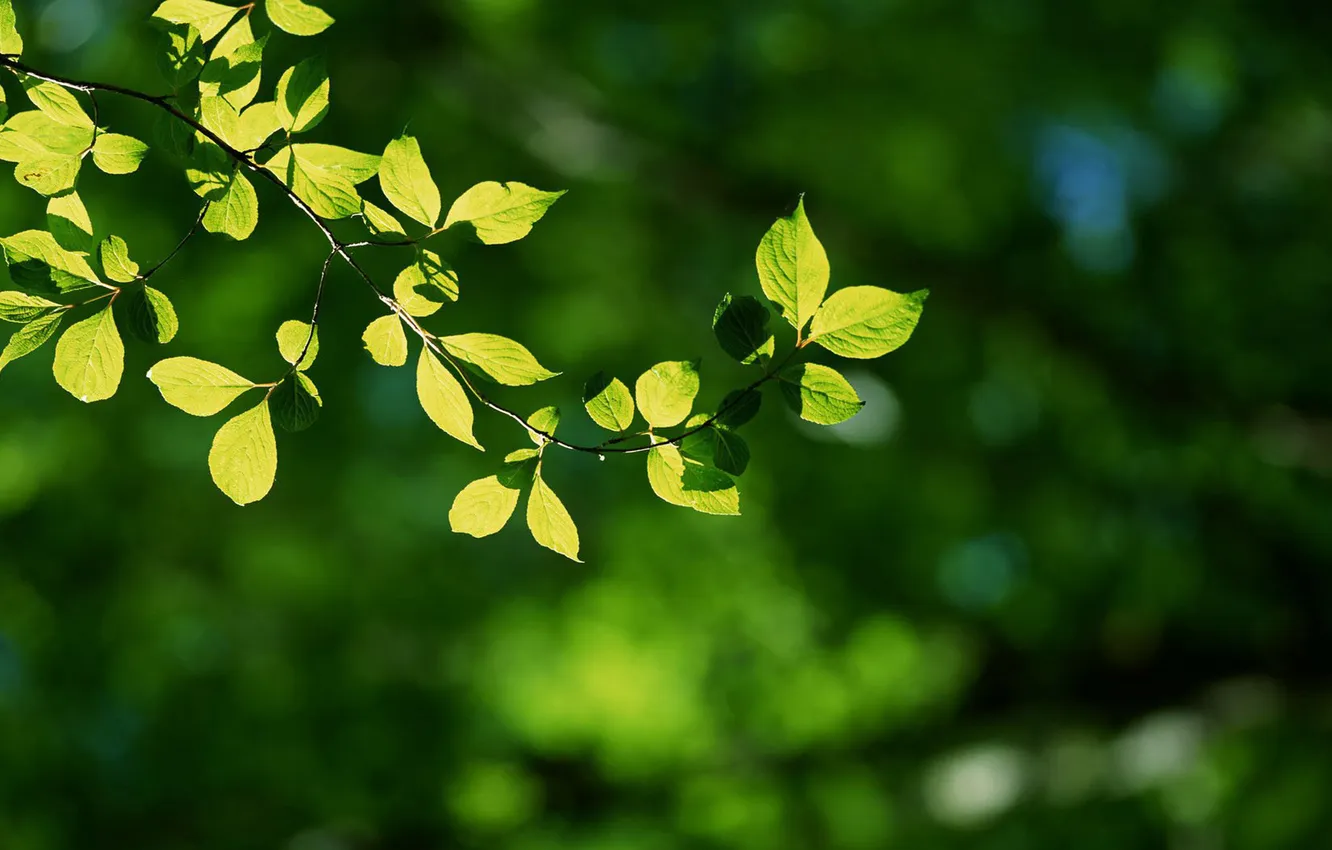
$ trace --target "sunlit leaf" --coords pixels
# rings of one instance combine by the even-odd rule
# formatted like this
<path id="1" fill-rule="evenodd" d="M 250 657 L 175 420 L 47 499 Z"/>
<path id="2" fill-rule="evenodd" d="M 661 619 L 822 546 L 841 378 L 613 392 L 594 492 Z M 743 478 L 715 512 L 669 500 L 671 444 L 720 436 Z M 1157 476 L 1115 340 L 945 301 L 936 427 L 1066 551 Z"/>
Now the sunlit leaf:
<path id="1" fill-rule="evenodd" d="M 830 268 L 824 248 L 815 235 L 806 216 L 802 198 L 793 215 L 777 220 L 761 241 L 756 254 L 756 262 L 763 292 L 779 307 L 782 316 L 797 330 L 803 329 L 822 302 L 829 282 Z"/>
<path id="2" fill-rule="evenodd" d="M 439 341 L 451 355 L 474 366 L 496 382 L 510 386 L 530 385 L 561 374 L 545 369 L 525 347 L 515 341 L 495 334 L 479 333 L 470 333 L 443 337 Z"/>
<path id="3" fill-rule="evenodd" d="M 417 376 L 417 390 L 420 403 L 429 417 L 439 428 L 462 442 L 484 451 L 473 435 L 472 430 L 474 413 L 464 388 L 442 362 L 429 349 L 423 349 L 418 363 Z"/>
<path id="4" fill-rule="evenodd" d="M 833 425 L 847 420 L 859 412 L 863 404 L 858 395 L 842 375 L 833 369 L 819 364 L 805 363 L 785 367 L 779 374 L 782 393 L 787 403 L 801 418 L 816 424 Z"/>
<path id="5" fill-rule="evenodd" d="M 313 365 L 319 352 L 319 343 L 318 330 L 308 323 L 296 320 L 290 320 L 283 323 L 277 332 L 276 337 L 281 355 L 286 362 L 297 366 L 298 371 L 306 371 Z"/>
<path id="6" fill-rule="evenodd" d="M 408 343 L 402 322 L 397 314 L 390 314 L 373 320 L 362 335 L 363 343 L 373 360 L 380 365 L 396 367 L 405 365 L 408 357 Z"/>
<path id="7" fill-rule="evenodd" d="M 64 315 L 64 311 L 57 311 L 37 318 L 17 330 L 0 353 L 0 372 L 9 364 L 31 353 L 40 347 L 56 332 Z"/>
<path id="8" fill-rule="evenodd" d="M 151 287 L 144 286 L 131 291 L 127 294 L 130 326 L 135 335 L 143 341 L 153 344 L 167 344 L 174 338 L 179 328 L 178 317 L 171 302 L 165 294 Z"/>
<path id="9" fill-rule="evenodd" d="M 537 473 L 528 496 L 527 513 L 528 526 L 537 543 L 576 562 L 581 562 L 579 558 L 579 538 L 576 526 L 564 505 Z"/>
<path id="10" fill-rule="evenodd" d="M 507 486 L 497 475 L 470 482 L 455 498 L 449 512 L 450 527 L 456 533 L 466 534 L 479 538 L 494 534 L 501 530 L 515 511 L 521 492 L 520 488 Z"/>
<path id="11" fill-rule="evenodd" d="M 205 62 L 204 42 L 198 29 L 190 25 L 176 25 L 165 28 L 166 49 L 157 53 L 159 70 L 173 89 L 179 89 L 194 80 L 200 74 Z"/>
<path id="12" fill-rule="evenodd" d="M 128 246 L 123 238 L 111 234 L 100 243 L 98 251 L 100 263 L 107 279 L 117 283 L 128 283 L 137 279 L 140 270 L 138 264 L 130 258 Z"/>
<path id="13" fill-rule="evenodd" d="M 17 57 L 21 56 L 23 49 L 23 40 L 17 30 L 15 14 L 10 0 L 0 0 L 0 53 Z"/>
<path id="14" fill-rule="evenodd" d="M 362 214 L 368 229 L 372 235 L 400 239 L 405 238 L 406 234 L 401 224 L 388 212 L 368 201 L 363 201 Z"/>
<path id="15" fill-rule="evenodd" d="M 102 133 L 97 136 L 92 151 L 93 160 L 98 168 L 109 174 L 128 174 L 136 171 L 149 150 L 146 144 L 130 136 L 112 133 Z"/>
<path id="16" fill-rule="evenodd" d="M 124 367 L 124 349 L 115 321 L 111 306 L 107 305 L 94 315 L 70 326 L 57 342 L 53 370 L 57 384 L 80 400 L 86 402 L 95 402 L 111 398 L 119 387 Z"/>
<path id="17" fill-rule="evenodd" d="M 7 291 L 0 293 L 0 320 L 20 324 L 27 324 L 55 310 L 60 309 L 61 305 L 42 298 L 18 292 Z"/>
<path id="18" fill-rule="evenodd" d="M 93 129 L 87 126 L 62 124 L 39 110 L 28 110 L 11 116 L 0 130 L 0 160 L 19 162 L 53 154 L 81 156 L 93 142 Z"/>
<path id="19" fill-rule="evenodd" d="M 561 416 L 559 408 L 555 406 L 546 406 L 535 411 L 526 421 L 529 426 L 549 436 L 553 436 L 560 422 Z M 528 432 L 529 438 L 538 445 L 544 444 L 545 439 L 532 432 Z"/>
<path id="20" fill-rule="evenodd" d="M 256 386 L 253 382 L 220 365 L 190 357 L 177 357 L 161 361 L 152 367 L 146 376 L 160 391 L 165 401 L 183 411 L 196 416 L 210 416 L 219 412 L 244 393 Z"/>
<path id="21" fill-rule="evenodd" d="M 333 23 L 334 19 L 318 7 L 300 0 L 265 0 L 265 9 L 271 21 L 280 29 L 290 34 L 300 36 L 312 36 L 321 32 Z"/>
<path id="22" fill-rule="evenodd" d="M 70 191 L 76 184 L 81 165 L 80 157 L 61 154 L 55 154 L 17 163 L 14 173 L 17 182 L 45 196 L 59 195 Z"/>
<path id="23" fill-rule="evenodd" d="M 500 183 L 491 181 L 477 184 L 460 196 L 450 208 L 444 227 L 450 228 L 456 225 L 467 225 L 479 241 L 491 245 L 505 244 L 522 238 L 531 231 L 533 224 L 542 218 L 550 206 L 563 195 L 565 191 L 549 192 L 541 191 L 521 183 Z"/>
<path id="24" fill-rule="evenodd" d="M 438 311 L 444 303 L 457 300 L 459 295 L 459 279 L 455 270 L 432 250 L 424 249 L 418 253 L 416 261 L 401 272 L 394 281 L 394 297 L 408 314 L 417 317 L 427 317 Z"/>
<path id="25" fill-rule="evenodd" d="M 700 381 L 697 361 L 669 361 L 657 364 L 638 378 L 635 387 L 635 396 L 638 407 L 649 424 L 655 428 L 671 427 L 684 421 L 691 411 L 700 386 Z"/>
<path id="26" fill-rule="evenodd" d="M 616 432 L 624 432 L 632 425 L 635 414 L 635 405 L 631 394 L 627 386 L 617 378 L 613 378 L 599 371 L 585 383 L 583 398 L 585 408 L 594 422 L 604 429 Z"/>
<path id="27" fill-rule="evenodd" d="M 929 291 L 924 289 L 904 295 L 874 286 L 852 286 L 835 291 L 817 311 L 810 326 L 809 339 L 838 355 L 859 359 L 873 359 L 897 349 L 909 339 L 918 322 Z"/>
<path id="28" fill-rule="evenodd" d="M 216 486 L 238 505 L 246 505 L 262 499 L 271 489 L 275 479 L 277 463 L 277 449 L 268 402 L 263 402 L 230 420 L 216 434 L 209 455 L 209 468 Z"/>
<path id="29" fill-rule="evenodd" d="M 63 86 L 31 77 L 24 77 L 21 84 L 34 105 L 53 120 L 65 125 L 92 130 L 94 125 L 92 120 L 74 93 Z"/>
<path id="30" fill-rule="evenodd" d="M 152 13 L 152 17 L 171 23 L 192 25 L 198 30 L 204 41 L 212 41 L 242 9 L 204 0 L 166 0 Z"/>
<path id="31" fill-rule="evenodd" d="M 379 182 L 386 198 L 399 210 L 414 220 L 432 228 L 438 220 L 441 210 L 440 194 L 423 159 L 419 145 L 415 138 L 405 135 L 390 142 L 384 153 L 379 166 Z"/>
<path id="32" fill-rule="evenodd" d="M 43 231 L 29 230 L 0 240 L 10 271 L 11 277 L 18 286 L 31 294 L 67 294 L 98 286 L 98 277 L 82 254 L 67 250 L 58 244 L 52 234 Z"/>
<path id="33" fill-rule="evenodd" d="M 92 224 L 85 206 L 76 191 L 48 199 L 46 214 L 48 228 L 59 247 L 74 253 L 92 253 L 95 247 Z"/>
<path id="34" fill-rule="evenodd" d="M 277 84 L 276 103 L 281 125 L 291 133 L 304 132 L 318 125 L 329 111 L 330 84 L 324 60 L 318 57 L 304 60 L 284 73 Z"/>
<path id="35" fill-rule="evenodd" d="M 237 241 L 244 241 L 254 232 L 258 222 L 258 198 L 252 183 L 242 171 L 236 170 L 230 174 L 225 190 L 220 197 L 211 200 L 205 212 L 202 223 L 206 231 L 223 235 Z"/>

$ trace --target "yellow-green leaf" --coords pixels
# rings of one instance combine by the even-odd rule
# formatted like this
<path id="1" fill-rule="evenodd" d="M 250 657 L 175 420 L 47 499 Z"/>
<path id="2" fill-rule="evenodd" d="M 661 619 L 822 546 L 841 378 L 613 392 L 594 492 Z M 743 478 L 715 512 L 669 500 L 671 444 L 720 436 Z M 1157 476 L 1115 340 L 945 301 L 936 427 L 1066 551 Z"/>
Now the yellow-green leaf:
<path id="1" fill-rule="evenodd" d="M 132 173 L 137 170 L 149 149 L 146 144 L 131 136 L 113 133 L 102 133 L 97 136 L 92 149 L 93 160 L 97 167 L 106 173 L 119 175 Z"/>
<path id="2" fill-rule="evenodd" d="M 379 166 L 379 181 L 386 198 L 399 210 L 414 220 L 432 228 L 438 220 L 441 210 L 440 194 L 423 159 L 419 145 L 415 138 L 405 135 L 390 142 L 384 153 Z"/>
<path id="3" fill-rule="evenodd" d="M 92 130 L 94 125 L 91 119 L 73 92 L 63 86 L 31 77 L 24 77 L 21 84 L 29 98 L 36 107 L 55 121 L 70 126 Z"/>
<path id="4" fill-rule="evenodd" d="M 479 241 L 491 245 L 505 244 L 523 238 L 548 209 L 565 191 L 545 192 L 521 183 L 501 183 L 490 181 L 475 185 L 458 198 L 450 208 L 444 227 L 450 228 L 456 225 L 468 225 Z"/>
<path id="5" fill-rule="evenodd" d="M 402 271 L 394 281 L 394 297 L 408 314 L 417 317 L 427 317 L 438 311 L 445 301 L 457 301 L 459 293 L 459 279 L 456 271 L 433 251 L 424 248 L 418 255 L 416 262 Z"/>
<path id="6" fill-rule="evenodd" d="M 469 400 L 463 387 L 443 363 L 429 350 L 423 348 L 417 368 L 417 385 L 418 397 L 423 408 L 429 417 L 439 428 L 462 442 L 484 451 L 473 435 L 472 430 L 474 414 Z"/>
<path id="7" fill-rule="evenodd" d="M 689 415 L 700 386 L 700 381 L 697 361 L 670 361 L 657 364 L 638 378 L 634 389 L 638 407 L 649 424 L 655 428 L 665 428 L 677 425 Z"/>
<path id="8" fill-rule="evenodd" d="M 363 343 L 373 360 L 380 365 L 395 367 L 406 365 L 408 356 L 408 345 L 402 321 L 397 314 L 388 314 L 372 321 L 363 334 Z"/>
<path id="9" fill-rule="evenodd" d="M 110 235 L 99 244 L 99 258 L 104 272 L 109 280 L 119 283 L 128 283 L 137 279 L 140 270 L 138 264 L 130 258 L 127 244 L 120 236 Z"/>
<path id="10" fill-rule="evenodd" d="M 450 354 L 474 366 L 496 382 L 510 386 L 526 386 L 561 374 L 545 369 L 525 347 L 515 341 L 495 334 L 479 333 L 470 333 L 444 337 L 439 340 Z"/>
<path id="11" fill-rule="evenodd" d="M 334 19 L 321 9 L 302 0 L 266 0 L 265 9 L 271 21 L 280 29 L 290 34 L 300 36 L 312 36 L 321 32 L 333 23 Z"/>
<path id="12" fill-rule="evenodd" d="M 548 436 L 554 436 L 560 422 L 561 416 L 559 408 L 555 406 L 548 406 L 536 410 L 527 420 L 527 425 Z M 528 433 L 530 439 L 539 446 L 546 442 L 544 438 L 530 431 Z"/>
<path id="13" fill-rule="evenodd" d="M 273 390 L 269 398 L 271 414 L 278 426 L 289 432 L 300 432 L 308 429 L 317 421 L 322 407 L 322 401 L 314 384 L 302 371 L 288 376 Z"/>
<path id="14" fill-rule="evenodd" d="M 787 366 L 778 375 L 783 396 L 787 403 L 801 418 L 816 424 L 835 425 L 847 420 L 859 412 L 863 404 L 855 390 L 840 373 L 829 367 L 812 363 Z"/>
<path id="15" fill-rule="evenodd" d="M 830 277 L 830 268 L 824 248 L 815 235 L 806 215 L 802 199 L 791 216 L 778 219 L 763 238 L 756 254 L 756 262 L 763 292 L 779 307 L 782 316 L 797 330 L 803 329 L 823 301 Z"/>
<path id="16" fill-rule="evenodd" d="M 166 0 L 152 13 L 152 17 L 172 23 L 192 25 L 197 29 L 205 42 L 212 41 L 242 9 L 204 0 Z"/>
<path id="17" fill-rule="evenodd" d="M 237 169 L 229 175 L 225 188 L 220 197 L 210 200 L 201 223 L 208 232 L 224 235 L 236 241 L 243 241 L 253 234 L 258 222 L 258 199 L 254 187 L 245 174 Z"/>
<path id="18" fill-rule="evenodd" d="M 82 162 L 78 156 L 62 154 L 53 154 L 17 163 L 14 174 L 17 182 L 45 196 L 64 194 L 75 187 Z"/>
<path id="19" fill-rule="evenodd" d="M 500 480 L 500 476 L 490 476 L 470 483 L 455 498 L 449 512 L 450 527 L 456 533 L 466 534 L 479 538 L 494 534 L 501 530 L 513 514 L 520 497 L 520 489 L 508 486 Z"/>
<path id="20" fill-rule="evenodd" d="M 262 499 L 271 489 L 275 479 L 277 463 L 276 441 L 267 400 L 230 420 L 216 433 L 209 455 L 209 468 L 216 486 L 237 505 L 246 505 Z"/>
<path id="21" fill-rule="evenodd" d="M 22 56 L 23 48 L 23 40 L 17 30 L 15 15 L 12 7 L 11 0 L 0 0 L 0 53 L 16 57 Z"/>
<path id="22" fill-rule="evenodd" d="M 297 369 L 301 371 L 308 370 L 314 363 L 319 351 L 319 341 L 317 328 L 313 327 L 308 323 L 296 320 L 288 320 L 281 325 L 276 336 L 280 352 L 284 360 L 290 364 L 297 365 Z"/>
<path id="23" fill-rule="evenodd" d="M 57 384 L 83 402 L 94 402 L 111 398 L 117 390 L 122 376 L 124 363 L 124 349 L 113 315 L 112 308 L 109 304 L 96 314 L 69 327 L 57 342 L 53 370 Z"/>
<path id="24" fill-rule="evenodd" d="M 534 539 L 541 545 L 579 563 L 579 537 L 575 524 L 563 504 L 538 473 L 529 492 L 527 508 L 527 522 Z"/>
<path id="25" fill-rule="evenodd" d="M 128 294 L 130 326 L 135 335 L 144 341 L 153 344 L 167 344 L 174 338 L 179 328 L 178 317 L 168 297 L 163 293 L 151 287 L 144 286 L 132 291 Z"/>
<path id="26" fill-rule="evenodd" d="M 835 291 L 817 311 L 810 326 L 809 339 L 840 356 L 859 359 L 873 359 L 897 349 L 909 339 L 918 322 L 929 291 L 924 289 L 904 295 L 875 286 L 852 286 Z"/>
<path id="27" fill-rule="evenodd" d="M 214 415 L 222 410 L 238 397 L 256 386 L 253 382 L 220 365 L 190 357 L 176 357 L 161 361 L 151 368 L 147 376 L 169 404 L 189 414 L 202 417 Z"/>
<path id="28" fill-rule="evenodd" d="M 65 312 L 59 311 L 38 317 L 17 330 L 0 353 L 0 372 L 9 364 L 33 352 L 47 341 L 57 330 Z"/>
<path id="29" fill-rule="evenodd" d="M 48 199 L 46 214 L 48 227 L 58 246 L 69 252 L 91 254 L 94 247 L 93 228 L 86 208 L 76 192 L 71 192 Z"/>
<path id="30" fill-rule="evenodd" d="M 636 414 L 633 398 L 627 386 L 617 378 L 613 378 L 600 371 L 585 383 L 583 397 L 584 405 L 589 415 L 596 424 L 607 430 L 622 433 L 630 427 Z"/>
<path id="31" fill-rule="evenodd" d="M 18 292 L 7 291 L 0 293 L 0 320 L 20 324 L 27 324 L 54 310 L 59 309 L 61 305 L 42 298 Z"/>
<path id="32" fill-rule="evenodd" d="M 277 84 L 276 99 L 278 114 L 281 124 L 290 133 L 304 132 L 316 126 L 323 120 L 329 108 L 330 84 L 324 60 L 318 57 L 304 60 L 284 73 Z"/>

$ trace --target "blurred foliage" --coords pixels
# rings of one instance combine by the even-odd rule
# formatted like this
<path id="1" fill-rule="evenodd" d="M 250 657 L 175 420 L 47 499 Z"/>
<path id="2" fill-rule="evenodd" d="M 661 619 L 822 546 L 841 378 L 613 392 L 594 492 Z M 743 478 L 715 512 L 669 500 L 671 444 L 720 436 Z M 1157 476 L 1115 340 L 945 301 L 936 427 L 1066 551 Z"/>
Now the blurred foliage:
<path id="1" fill-rule="evenodd" d="M 329 280 L 319 370 L 326 407 L 318 428 L 284 441 L 278 487 L 262 506 L 233 509 L 200 472 L 210 426 L 166 408 L 144 379 L 90 410 L 54 387 L 41 354 L 7 369 L 0 393 L 0 846 L 12 850 L 68 848 L 711 848 L 1050 847 L 1309 848 L 1332 833 L 1332 689 L 1322 651 L 1332 636 L 1332 351 L 1331 20 L 1310 2 L 1153 4 L 1139 0 L 717 0 L 666 4 L 505 0 L 328 3 L 338 22 L 322 39 L 340 102 L 316 133 L 368 151 L 410 122 L 447 197 L 494 177 L 572 189 L 535 233 L 510 249 L 450 248 L 471 295 L 452 308 L 458 327 L 512 334 L 569 377 L 703 355 L 705 370 L 732 370 L 706 329 L 718 292 L 755 293 L 752 245 L 801 190 L 834 263 L 834 282 L 934 292 L 912 345 L 850 375 L 869 406 L 830 437 L 787 426 L 770 404 L 754 425 L 745 517 L 719 519 L 666 508 L 647 491 L 641 465 L 571 458 L 552 473 L 584 530 L 584 566 L 527 545 L 518 528 L 483 543 L 448 533 L 448 502 L 485 464 L 441 437 L 416 406 L 410 376 L 372 366 L 358 338 L 375 307 L 341 269 Z M 268 351 L 274 326 L 307 310 L 323 254 L 317 233 L 261 186 L 261 227 L 251 242 L 194 241 L 161 280 L 182 315 L 176 346 L 245 370 Z M 57 71 L 157 89 L 149 3 L 20 0 L 31 62 Z M 82 189 L 95 221 L 111 221 L 147 257 L 165 254 L 198 210 L 167 162 L 149 156 L 132 192 L 90 173 Z M 0 194 L 0 231 L 40 222 L 40 201 L 14 187 Z M 105 101 L 102 122 L 127 129 L 153 119 L 146 106 Z M 510 424 L 485 420 L 478 437 L 497 448 L 526 441 Z M 580 407 L 573 377 L 558 386 L 566 412 Z M 127 374 L 144 372 L 156 354 L 136 347 Z"/>

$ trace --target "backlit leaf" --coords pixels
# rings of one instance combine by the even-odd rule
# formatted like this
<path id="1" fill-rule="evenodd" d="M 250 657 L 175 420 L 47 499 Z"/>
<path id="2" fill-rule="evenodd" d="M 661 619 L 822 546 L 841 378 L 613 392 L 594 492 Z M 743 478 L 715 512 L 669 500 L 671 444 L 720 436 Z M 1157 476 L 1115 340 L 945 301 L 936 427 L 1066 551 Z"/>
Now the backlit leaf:
<path id="1" fill-rule="evenodd" d="M 74 93 L 60 85 L 30 77 L 22 79 L 22 85 L 29 98 L 37 108 L 54 120 L 62 124 L 92 130 L 94 125 L 92 120 Z"/>
<path id="2" fill-rule="evenodd" d="M 859 412 L 863 404 L 858 395 L 842 375 L 833 369 L 819 364 L 805 363 L 786 367 L 778 375 L 783 396 L 787 403 L 801 418 L 816 424 L 833 425 L 847 420 Z"/>
<path id="3" fill-rule="evenodd" d="M 81 165 L 80 157 L 61 154 L 55 154 L 17 163 L 14 173 L 17 182 L 45 196 L 64 194 L 75 187 Z"/>
<path id="4" fill-rule="evenodd" d="M 94 402 L 111 398 L 118 389 L 124 367 L 124 349 L 114 318 L 111 306 L 107 305 L 94 315 L 70 326 L 57 341 L 53 371 L 57 384 L 81 401 Z"/>
<path id="5" fill-rule="evenodd" d="M 77 193 L 71 192 L 48 199 L 46 214 L 48 229 L 58 245 L 67 251 L 78 253 L 92 253 L 95 246 L 91 221 L 85 206 Z"/>
<path id="6" fill-rule="evenodd" d="M 138 338 L 152 344 L 167 344 L 174 338 L 179 328 L 179 322 L 173 306 L 165 294 L 151 287 L 145 286 L 128 292 L 128 311 L 131 329 Z"/>
<path id="7" fill-rule="evenodd" d="M 281 355 L 286 362 L 297 366 L 298 371 L 306 371 L 313 365 L 319 352 L 318 330 L 305 322 L 290 319 L 281 325 L 276 336 Z"/>
<path id="8" fill-rule="evenodd" d="M 42 298 L 18 292 L 7 291 L 0 293 L 0 320 L 20 324 L 27 324 L 54 310 L 60 309 L 61 305 Z"/>
<path id="9" fill-rule="evenodd" d="M 15 332 L 0 354 L 0 372 L 9 364 L 33 352 L 46 342 L 57 330 L 64 315 L 63 310 L 38 317 Z"/>
<path id="10" fill-rule="evenodd" d="M 528 526 L 534 538 L 539 544 L 579 563 L 579 538 L 575 524 L 561 501 L 538 473 L 528 494 L 527 517 Z"/>
<path id="11" fill-rule="evenodd" d="M 777 220 L 761 241 L 756 254 L 756 262 L 763 292 L 780 308 L 781 315 L 797 330 L 803 329 L 822 302 L 829 282 L 830 269 L 824 248 L 815 235 L 806 216 L 802 198 L 793 215 Z"/>
<path id="12" fill-rule="evenodd" d="M 505 244 L 522 238 L 564 192 L 545 192 L 520 183 L 500 183 L 491 181 L 477 184 L 460 196 L 450 208 L 444 227 L 450 228 L 456 225 L 468 225 L 479 241 L 491 245 Z"/>
<path id="13" fill-rule="evenodd" d="M 455 270 L 430 249 L 423 249 L 418 254 L 416 261 L 397 276 L 394 283 L 394 297 L 408 314 L 417 317 L 425 317 L 436 313 L 444 303 L 457 300 L 459 295 L 459 279 Z"/>
<path id="14" fill-rule="evenodd" d="M 494 534 L 501 530 L 515 511 L 521 492 L 517 487 L 509 487 L 496 475 L 470 482 L 455 498 L 449 512 L 450 527 L 456 533 L 466 534 L 479 538 Z"/>
<path id="15" fill-rule="evenodd" d="M 103 240 L 99 246 L 99 260 L 107 279 L 117 283 L 129 283 L 137 279 L 140 269 L 137 263 L 130 258 L 127 244 L 121 237 L 113 235 Z"/>
<path id="16" fill-rule="evenodd" d="M 300 0 L 265 0 L 265 9 L 271 21 L 280 29 L 290 34 L 300 36 L 312 36 L 321 32 L 333 23 L 334 19 L 318 7 Z"/>
<path id="17" fill-rule="evenodd" d="M 275 479 L 277 463 L 277 449 L 268 402 L 264 402 L 230 420 L 216 434 L 209 455 L 209 468 L 216 486 L 238 505 L 246 505 L 262 499 L 271 489 Z"/>
<path id="18" fill-rule="evenodd" d="M 416 221 L 432 228 L 438 220 L 441 210 L 440 194 L 422 157 L 419 145 L 415 138 L 405 135 L 390 142 L 384 153 L 379 166 L 379 181 L 385 196 L 397 209 Z"/>
<path id="19" fill-rule="evenodd" d="M 284 73 L 277 84 L 276 103 L 281 125 L 291 133 L 304 132 L 318 125 L 329 111 L 330 84 L 324 60 L 316 57 L 304 60 Z"/>
<path id="20" fill-rule="evenodd" d="M 874 286 L 852 286 L 835 291 L 817 311 L 810 326 L 809 339 L 838 355 L 859 359 L 873 359 L 897 349 L 909 339 L 918 322 L 929 291 L 924 289 L 904 295 Z"/>
<path id="21" fill-rule="evenodd" d="M 473 435 L 472 430 L 474 413 L 465 390 L 444 364 L 429 349 L 423 349 L 418 363 L 417 382 L 418 397 L 423 408 L 429 417 L 439 428 L 462 442 L 484 451 Z"/>
<path id="22" fill-rule="evenodd" d="M 612 378 L 603 372 L 599 372 L 585 383 L 583 397 L 584 405 L 589 415 L 596 424 L 607 430 L 622 433 L 632 425 L 635 414 L 635 404 L 627 386 L 617 378 Z"/>
<path id="23" fill-rule="evenodd" d="M 146 376 L 160 391 L 165 401 L 183 411 L 196 416 L 210 416 L 219 412 L 244 393 L 256 386 L 253 382 L 220 365 L 190 357 L 177 357 L 161 361 L 152 367 Z"/>
<path id="24" fill-rule="evenodd" d="M 398 367 L 406 364 L 408 355 L 408 345 L 402 321 L 397 314 L 391 314 L 374 319 L 363 334 L 363 343 L 373 360 L 380 365 Z"/>
<path id="25" fill-rule="evenodd" d="M 481 333 L 470 333 L 440 338 L 440 342 L 450 354 L 472 365 L 497 382 L 509 386 L 520 386 L 529 385 L 554 377 L 559 374 L 545 369 L 525 347 L 513 340 L 493 334 Z"/>
<path id="26" fill-rule="evenodd" d="M 638 378 L 634 389 L 638 407 L 649 424 L 655 428 L 673 427 L 684 421 L 691 411 L 700 386 L 700 381 L 697 361 L 670 361 L 657 364 Z"/>
<path id="27" fill-rule="evenodd" d="M 18 286 L 31 294 L 67 294 L 98 286 L 98 277 L 82 254 L 67 250 L 57 243 L 53 235 L 44 231 L 28 230 L 0 240 L 0 246 L 10 267 L 11 277 Z"/>
<path id="28" fill-rule="evenodd" d="M 171 23 L 192 25 L 198 30 L 204 41 L 210 41 L 220 33 L 226 26 L 241 10 L 235 7 L 227 6 L 207 0 L 166 0 L 153 11 L 152 17 Z"/>
<path id="29" fill-rule="evenodd" d="M 771 358 L 775 349 L 774 337 L 767 329 L 769 312 L 757 299 L 750 296 L 734 297 L 728 293 L 722 300 L 714 313 L 713 328 L 720 345 L 727 354 L 744 364 L 762 363 Z"/>
<path id="30" fill-rule="evenodd" d="M 561 419 L 560 409 L 556 406 L 549 406 L 536 410 L 526 421 L 529 426 L 549 436 L 554 435 Z M 538 445 L 544 444 L 545 439 L 529 431 L 528 436 Z"/>
<path id="31" fill-rule="evenodd" d="M 273 391 L 269 398 L 272 420 L 282 429 L 289 432 L 299 432 L 309 429 L 318 419 L 322 405 L 322 401 L 314 384 L 304 373 L 298 372 L 286 377 Z"/>
<path id="32" fill-rule="evenodd" d="M 21 56 L 23 49 L 23 41 L 17 30 L 15 16 L 12 6 L 11 0 L 0 0 L 0 53 L 17 57 Z"/>
<path id="33" fill-rule="evenodd" d="M 198 29 L 190 25 L 176 25 L 165 28 L 166 49 L 157 53 L 159 70 L 173 89 L 179 89 L 189 83 L 197 77 L 204 66 L 205 58 L 204 44 Z"/>
<path id="34" fill-rule="evenodd" d="M 246 175 L 238 169 L 230 174 L 224 191 L 220 196 L 210 201 L 201 223 L 208 232 L 224 235 L 236 241 L 243 241 L 253 233 L 258 224 L 258 199 L 254 187 Z"/>

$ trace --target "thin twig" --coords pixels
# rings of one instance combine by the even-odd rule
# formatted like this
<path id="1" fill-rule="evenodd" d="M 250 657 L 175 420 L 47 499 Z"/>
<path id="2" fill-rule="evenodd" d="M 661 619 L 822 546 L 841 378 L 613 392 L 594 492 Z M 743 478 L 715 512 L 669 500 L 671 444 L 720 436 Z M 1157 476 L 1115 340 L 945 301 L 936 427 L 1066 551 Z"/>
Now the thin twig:
<path id="1" fill-rule="evenodd" d="M 140 281 L 146 281 L 155 274 L 179 253 L 191 237 L 196 233 L 206 214 L 211 202 L 205 202 L 194 222 L 186 233 L 173 249 L 159 262 L 146 271 L 137 276 Z"/>

